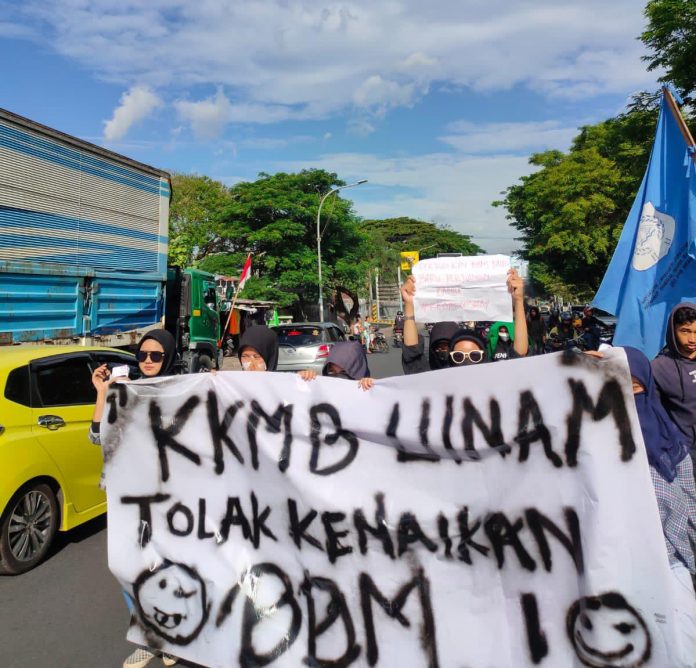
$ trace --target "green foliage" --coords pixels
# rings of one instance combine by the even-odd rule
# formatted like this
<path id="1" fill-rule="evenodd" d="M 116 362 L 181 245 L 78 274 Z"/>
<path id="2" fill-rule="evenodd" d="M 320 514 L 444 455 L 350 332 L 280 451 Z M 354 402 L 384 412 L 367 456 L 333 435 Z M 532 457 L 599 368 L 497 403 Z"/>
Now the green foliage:
<path id="1" fill-rule="evenodd" d="M 656 114 L 655 110 L 636 110 L 601 123 L 582 128 L 567 154 L 557 151 L 550 151 L 530 156 L 530 163 L 540 169 L 504 191 L 505 198 L 493 205 L 505 207 L 513 227 L 520 231 L 523 244 L 522 256 L 530 262 L 530 274 L 533 280 L 549 293 L 558 294 L 570 299 L 587 300 L 593 296 L 600 283 L 614 250 L 646 166 L 655 130 Z"/>
<path id="2" fill-rule="evenodd" d="M 239 183 L 230 189 L 230 199 L 216 226 L 217 250 L 223 254 L 206 257 L 199 266 L 209 271 L 222 271 L 229 275 L 238 275 L 248 252 L 253 252 L 252 269 L 255 276 L 244 289 L 243 297 L 275 300 L 283 307 L 295 306 L 301 311 L 304 304 L 317 302 L 318 296 L 318 279 L 316 233 L 316 217 L 321 196 L 337 185 L 343 184 L 334 173 L 313 169 L 294 174 L 278 173 L 274 175 L 262 174 L 255 182 Z M 323 283 L 327 295 L 339 284 L 351 289 L 361 288 L 364 281 L 360 271 L 360 265 L 366 253 L 366 237 L 360 230 L 350 202 L 334 194 L 323 204 L 321 217 L 322 237 L 322 263 Z"/>
<path id="3" fill-rule="evenodd" d="M 181 174 L 173 174 L 172 179 L 172 200 L 170 206 L 169 229 L 169 264 L 184 268 L 196 264 L 198 260 L 219 249 L 219 239 L 217 233 L 219 217 L 231 200 L 229 191 L 226 186 L 205 176 Z"/>
<path id="4" fill-rule="evenodd" d="M 475 255 L 484 251 L 468 237 L 445 226 L 406 217 L 377 220 L 364 220 L 360 228 L 371 238 L 371 251 L 370 264 L 381 268 L 382 275 L 388 280 L 396 280 L 396 268 L 399 261 L 399 252 L 421 250 L 421 258 L 435 257 L 437 253 L 458 252 L 467 255 Z"/>
<path id="5" fill-rule="evenodd" d="M 641 39 L 652 53 L 644 58 L 649 64 L 647 70 L 664 69 L 665 73 L 659 80 L 672 83 L 684 93 L 685 99 L 692 98 L 696 90 L 696 2 L 692 0 L 650 0 L 644 10 L 648 23 L 646 30 L 641 34 Z"/>

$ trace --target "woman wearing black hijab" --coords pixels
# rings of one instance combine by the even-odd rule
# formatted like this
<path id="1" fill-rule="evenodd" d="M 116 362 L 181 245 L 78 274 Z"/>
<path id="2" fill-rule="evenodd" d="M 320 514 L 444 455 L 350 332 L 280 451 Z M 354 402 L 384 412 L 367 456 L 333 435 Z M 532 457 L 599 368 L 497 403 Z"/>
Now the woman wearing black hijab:
<path id="1" fill-rule="evenodd" d="M 153 330 L 142 337 L 136 348 L 136 357 L 140 371 L 143 377 L 157 377 L 173 375 L 176 356 L 176 344 L 172 335 L 167 330 Z M 94 434 L 98 435 L 107 393 L 113 380 L 107 364 L 103 364 L 93 371 L 92 382 L 97 392 L 97 396 L 90 433 L 90 437 Z"/>
<path id="2" fill-rule="evenodd" d="M 240 339 L 238 354 L 243 370 L 248 371 L 275 371 L 278 363 L 278 339 L 275 331 L 264 325 L 258 325 L 247 328 Z"/>
<path id="3" fill-rule="evenodd" d="M 172 375 L 176 356 L 176 344 L 172 335 L 165 330 L 152 330 L 141 338 L 136 350 L 136 357 L 140 371 L 143 377 L 150 378 Z M 103 414 L 107 394 L 110 386 L 116 379 L 112 379 L 107 364 L 103 364 L 93 371 L 92 381 L 97 393 L 97 397 L 91 426 L 89 432 L 89 438 L 92 443 L 100 446 L 100 424 Z M 139 647 L 124 661 L 124 666 L 144 666 L 155 657 L 156 653 L 148 648 Z M 177 662 L 177 658 L 163 653 L 161 657 L 165 666 L 174 666 Z M 131 613 L 133 608 L 133 603 L 128 594 L 124 591 L 124 597 Z M 100 481 L 100 487 L 104 488 L 103 477 Z"/>

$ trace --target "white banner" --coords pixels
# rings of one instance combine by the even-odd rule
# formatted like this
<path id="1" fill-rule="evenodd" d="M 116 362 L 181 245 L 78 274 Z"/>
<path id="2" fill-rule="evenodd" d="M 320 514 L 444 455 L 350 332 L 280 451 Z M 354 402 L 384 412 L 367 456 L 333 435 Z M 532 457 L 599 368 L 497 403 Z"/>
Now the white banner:
<path id="1" fill-rule="evenodd" d="M 208 666 L 419 666 L 456 668 L 602 666 L 676 666 L 668 562 L 623 351 L 604 362 L 572 352 L 381 380 L 366 393 L 349 380 L 322 378 L 307 383 L 292 374 L 229 372 L 135 382 L 113 390 L 103 427 L 108 497 L 109 566 L 136 603 L 137 620 L 127 633 L 130 640 Z"/>
<path id="2" fill-rule="evenodd" d="M 507 273 L 510 268 L 510 257 L 503 255 L 486 255 L 466 257 L 446 257 L 423 260 L 413 267 L 413 274 L 416 280 L 416 291 L 414 304 L 416 320 L 422 322 L 455 321 L 513 321 L 511 299 L 507 289 Z"/>

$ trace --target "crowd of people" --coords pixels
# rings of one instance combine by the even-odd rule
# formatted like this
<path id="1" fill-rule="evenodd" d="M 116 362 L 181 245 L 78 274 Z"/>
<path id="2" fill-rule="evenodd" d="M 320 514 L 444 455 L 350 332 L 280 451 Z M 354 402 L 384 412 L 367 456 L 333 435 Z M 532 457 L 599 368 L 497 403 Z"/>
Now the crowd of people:
<path id="1" fill-rule="evenodd" d="M 693 474 L 696 457 L 696 303 L 683 303 L 676 306 L 670 315 L 664 349 L 652 362 L 638 349 L 626 348 L 636 406 L 646 450 L 670 565 L 680 597 L 681 630 L 691 647 L 696 647 L 696 602 L 692 577 L 696 577 L 696 481 Z M 525 309 L 523 280 L 511 269 L 507 282 L 512 301 L 513 321 L 493 323 L 485 340 L 475 328 L 461 326 L 454 322 L 435 322 L 426 342 L 415 321 L 414 298 L 417 289 L 415 280 L 411 275 L 401 288 L 404 305 L 402 360 L 404 375 L 448 368 L 499 362 L 545 352 L 548 337 L 576 338 L 578 329 L 566 314 L 558 314 L 557 321 L 544 322 L 538 308 Z M 370 328 L 359 321 L 352 326 L 354 340 L 334 343 L 321 373 L 325 376 L 356 382 L 362 390 L 369 391 L 376 383 L 371 377 L 367 357 L 370 351 Z M 275 332 L 265 325 L 249 327 L 241 337 L 237 351 L 243 372 L 275 372 L 278 360 L 278 342 Z M 146 335 L 139 343 L 136 356 L 141 374 L 149 378 L 173 374 L 175 358 L 174 339 L 166 331 L 156 331 Z M 106 364 L 94 370 L 93 382 L 98 394 L 90 434 L 91 441 L 99 445 L 100 425 L 110 384 L 114 381 Z M 155 650 L 140 647 L 124 662 L 124 668 L 141 668 L 158 654 Z M 581 328 L 593 337 L 592 312 L 586 312 Z M 301 371 L 299 376 L 309 383 L 317 377 L 316 371 Z M 177 658 L 165 654 L 161 656 L 166 665 L 175 665 Z M 134 606 L 130 596 L 123 592 L 130 610 Z M 589 354 L 602 356 L 592 344 Z"/>

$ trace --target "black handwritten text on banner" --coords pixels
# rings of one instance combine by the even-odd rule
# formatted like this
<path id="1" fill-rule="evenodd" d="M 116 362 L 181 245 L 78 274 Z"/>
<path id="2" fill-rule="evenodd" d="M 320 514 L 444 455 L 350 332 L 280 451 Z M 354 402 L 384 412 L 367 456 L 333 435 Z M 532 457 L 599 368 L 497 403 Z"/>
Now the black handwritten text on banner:
<path id="1" fill-rule="evenodd" d="M 138 623 L 129 630 L 129 639 L 208 666 L 497 666 L 667 666 L 674 627 L 665 593 L 670 575 L 624 356 L 619 350 L 613 359 L 599 361 L 578 355 L 555 355 L 383 380 L 365 394 L 351 381 L 323 378 L 307 383 L 293 375 L 233 372 L 132 383 L 113 390 L 104 431 L 108 500 L 110 568 L 135 599 Z"/>

